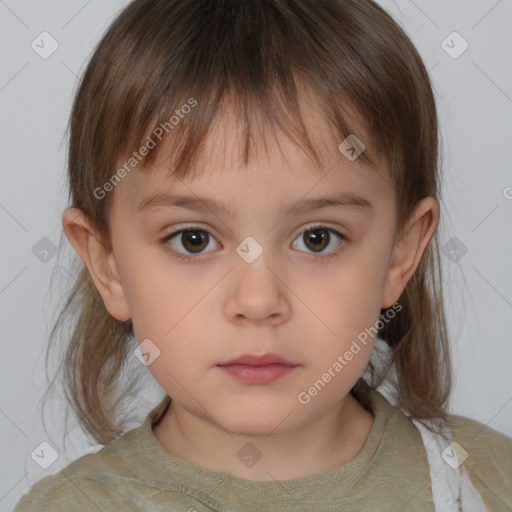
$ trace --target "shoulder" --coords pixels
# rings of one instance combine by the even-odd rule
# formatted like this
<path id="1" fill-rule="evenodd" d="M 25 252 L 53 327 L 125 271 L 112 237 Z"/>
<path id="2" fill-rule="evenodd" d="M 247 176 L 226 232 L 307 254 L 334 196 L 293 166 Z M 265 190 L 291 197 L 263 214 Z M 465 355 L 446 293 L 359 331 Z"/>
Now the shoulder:
<path id="1" fill-rule="evenodd" d="M 33 484 L 26 494 L 22 496 L 15 507 L 14 512 L 43 512 L 78 511 L 119 510 L 118 506 L 124 502 L 120 491 L 123 482 L 131 478 L 133 463 L 137 456 L 137 428 L 126 433 L 116 440 L 94 453 L 84 455 L 56 473 L 45 477 Z"/>
<path id="2" fill-rule="evenodd" d="M 493 510 L 501 510 L 505 504 L 508 509 L 512 509 L 512 438 L 478 421 L 459 415 L 449 414 L 448 419 L 452 429 L 454 442 L 458 443 L 462 449 L 460 458 L 473 484 L 481 494 L 487 505 Z"/>
<path id="3" fill-rule="evenodd" d="M 23 495 L 14 508 L 14 512 L 44 512 L 85 511 L 110 510 L 103 507 L 106 498 L 111 503 L 115 498 L 109 490 L 105 488 L 97 481 L 78 475 L 67 475 L 67 467 L 56 474 L 47 476 L 32 485 L 27 493 Z"/>
<path id="4" fill-rule="evenodd" d="M 499 469 L 509 470 L 506 475 L 512 475 L 512 438 L 503 433 L 492 428 L 478 421 L 463 416 L 450 414 L 448 416 L 450 425 L 453 433 L 454 441 L 458 442 L 467 453 L 467 459 L 463 462 L 467 466 L 474 466 L 479 462 L 488 461 L 489 464 Z"/>

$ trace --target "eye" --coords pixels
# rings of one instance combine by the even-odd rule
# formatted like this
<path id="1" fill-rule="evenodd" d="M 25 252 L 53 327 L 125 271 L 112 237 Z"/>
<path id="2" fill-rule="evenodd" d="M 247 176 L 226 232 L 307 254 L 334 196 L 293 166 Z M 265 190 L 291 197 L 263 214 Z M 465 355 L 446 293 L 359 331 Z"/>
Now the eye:
<path id="1" fill-rule="evenodd" d="M 189 255 L 200 254 L 210 245 L 213 238 L 209 232 L 199 228 L 196 226 L 189 226 L 167 235 L 159 241 L 161 245 L 166 245 L 169 241 L 174 248 L 173 251 L 177 257 L 182 258 L 188 261 L 193 258 Z M 180 250 L 179 245 L 181 245 L 186 251 L 184 255 Z"/>
<path id="2" fill-rule="evenodd" d="M 302 231 L 300 236 L 296 240 L 292 246 L 297 249 L 303 250 L 297 242 L 301 242 L 306 251 L 312 251 L 314 259 L 319 258 L 327 259 L 338 256 L 342 251 L 336 249 L 347 241 L 347 238 L 337 231 L 319 224 L 309 226 L 306 230 Z M 160 245 L 165 246 L 170 242 L 173 247 L 171 250 L 176 257 L 189 261 L 204 253 L 207 248 L 212 245 L 214 238 L 208 231 L 202 229 L 197 226 L 186 226 L 186 227 L 165 236 L 159 241 Z M 335 245 L 334 250 L 330 252 L 326 252 L 324 248 Z M 181 251 L 180 244 L 185 252 Z"/>
<path id="3" fill-rule="evenodd" d="M 296 239 L 298 242 L 302 242 L 302 246 L 307 250 L 310 250 L 314 252 L 313 258 L 326 258 L 335 257 L 339 255 L 341 251 L 336 249 L 348 240 L 347 238 L 337 231 L 322 225 L 317 224 L 309 226 L 306 230 L 302 231 L 300 236 Z M 334 250 L 330 252 L 325 253 L 324 249 L 330 245 L 335 245 Z M 294 248 L 298 248 L 302 250 L 300 243 L 295 242 L 293 245 Z"/>

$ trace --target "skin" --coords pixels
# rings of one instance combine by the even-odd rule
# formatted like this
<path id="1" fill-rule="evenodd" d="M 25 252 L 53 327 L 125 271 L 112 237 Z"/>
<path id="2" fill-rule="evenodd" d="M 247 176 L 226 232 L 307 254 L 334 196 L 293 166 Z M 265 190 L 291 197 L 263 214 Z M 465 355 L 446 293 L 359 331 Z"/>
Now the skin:
<path id="1" fill-rule="evenodd" d="M 386 167 L 376 170 L 365 167 L 358 158 L 352 163 L 339 152 L 331 131 L 313 112 L 309 119 L 318 143 L 322 143 L 326 165 L 320 173 L 297 146 L 281 137 L 280 149 L 274 144 L 247 167 L 240 166 L 234 122 L 220 123 L 210 138 L 200 166 L 205 172 L 177 181 L 158 164 L 149 176 L 134 171 L 115 187 L 111 217 L 113 252 L 105 251 L 84 214 L 75 208 L 66 208 L 62 219 L 67 238 L 85 263 L 111 315 L 120 320 L 132 319 L 138 343 L 147 338 L 159 348 L 161 354 L 147 367 L 158 383 L 174 399 L 167 413 L 153 431 L 161 445 L 176 456 L 200 466 L 254 481 L 291 479 L 329 471 L 354 458 L 364 446 L 375 418 L 349 393 L 368 363 L 375 339 L 370 337 L 348 364 L 307 404 L 301 404 L 296 396 L 313 385 L 364 330 L 376 324 L 381 308 L 393 306 L 415 271 L 439 221 L 439 203 L 431 196 L 420 201 L 401 238 L 395 240 L 396 211 Z M 243 384 L 218 368 L 218 364 L 247 353 L 276 353 L 300 366 L 273 383 L 262 385 Z M 182 208 L 158 207 L 139 214 L 136 206 L 151 193 L 162 190 L 220 200 L 234 211 L 233 218 L 219 211 L 198 212 Z M 369 199 L 374 209 L 368 211 L 336 205 L 298 215 L 285 214 L 299 199 L 326 195 L 349 191 Z M 178 236 L 161 247 L 158 240 L 189 223 L 211 234 L 200 255 L 191 254 Z M 349 241 L 340 241 L 331 233 L 330 242 L 318 254 L 306 244 L 305 233 L 315 221 L 346 236 Z M 254 262 L 246 263 L 235 250 L 248 235 L 254 238 L 264 250 Z M 255 444 L 263 456 L 253 467 L 245 467 L 236 454 L 248 442 Z M 187 262 L 173 255 L 172 249 L 197 259 Z M 325 255 L 337 252 L 340 256 L 329 259 Z"/>

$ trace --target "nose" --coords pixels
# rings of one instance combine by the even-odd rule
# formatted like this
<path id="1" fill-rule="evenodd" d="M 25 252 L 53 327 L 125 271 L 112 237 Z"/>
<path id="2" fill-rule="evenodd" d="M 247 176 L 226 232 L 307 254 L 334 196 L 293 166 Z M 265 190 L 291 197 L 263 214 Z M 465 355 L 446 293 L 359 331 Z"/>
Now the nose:
<path id="1" fill-rule="evenodd" d="M 231 283 L 224 304 L 224 313 L 229 322 L 279 325 L 289 318 L 291 312 L 288 289 L 285 283 L 285 276 L 275 269 L 275 265 L 269 266 L 263 254 L 256 261 L 249 263 L 242 261 L 237 262 L 229 278 Z"/>

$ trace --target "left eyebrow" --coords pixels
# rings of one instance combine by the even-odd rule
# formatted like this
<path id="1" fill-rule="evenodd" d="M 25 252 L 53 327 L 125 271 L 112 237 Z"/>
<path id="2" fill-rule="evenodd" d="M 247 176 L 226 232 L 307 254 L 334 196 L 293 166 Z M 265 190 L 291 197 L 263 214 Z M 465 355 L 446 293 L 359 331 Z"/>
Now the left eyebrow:
<path id="1" fill-rule="evenodd" d="M 185 208 L 202 212 L 217 211 L 224 213 L 227 217 L 234 217 L 234 210 L 216 199 L 206 197 L 202 198 L 198 197 L 166 193 L 161 192 L 144 199 L 140 204 L 138 208 L 139 212 L 147 211 L 151 208 L 164 207 L 170 208 L 175 207 Z M 364 212 L 369 212 L 373 211 L 373 206 L 367 199 L 352 193 L 345 192 L 340 194 L 320 197 L 303 199 L 294 204 L 283 209 L 280 213 L 286 212 L 290 214 L 295 214 L 308 212 L 331 206 L 351 208 Z"/>

